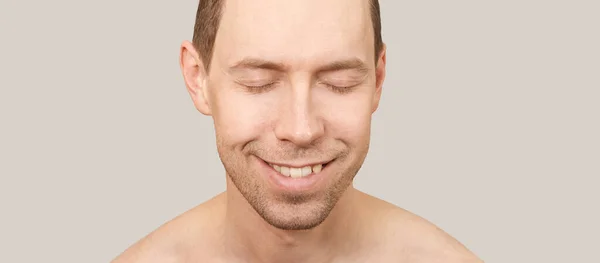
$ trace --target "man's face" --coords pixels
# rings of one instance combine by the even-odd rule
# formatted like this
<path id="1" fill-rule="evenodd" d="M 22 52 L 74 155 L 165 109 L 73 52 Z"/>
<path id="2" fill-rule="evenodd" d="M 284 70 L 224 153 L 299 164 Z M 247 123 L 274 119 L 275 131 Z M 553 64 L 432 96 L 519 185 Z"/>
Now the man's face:
<path id="1" fill-rule="evenodd" d="M 206 96 L 215 127 L 218 152 L 228 175 L 235 186 L 257 212 L 270 224 L 281 229 L 308 229 L 318 225 L 325 219 L 343 193 L 349 186 L 364 161 L 369 147 L 371 116 L 379 103 L 382 66 L 376 71 L 373 34 L 368 0 L 257 0 L 253 1 L 229 0 L 225 4 L 215 44 L 211 68 L 207 80 Z"/>

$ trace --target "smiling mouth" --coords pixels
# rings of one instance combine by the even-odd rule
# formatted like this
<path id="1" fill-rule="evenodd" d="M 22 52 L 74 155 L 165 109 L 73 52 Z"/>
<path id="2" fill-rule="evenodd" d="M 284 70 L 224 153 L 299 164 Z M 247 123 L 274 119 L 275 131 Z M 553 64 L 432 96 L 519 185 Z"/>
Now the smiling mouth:
<path id="1" fill-rule="evenodd" d="M 266 163 L 279 173 L 284 176 L 294 178 L 301 178 L 306 177 L 312 174 L 316 174 L 320 172 L 325 168 L 327 164 L 331 163 L 332 161 L 312 165 L 308 165 L 301 167 L 293 167 L 281 165 L 274 164 L 264 161 Z"/>

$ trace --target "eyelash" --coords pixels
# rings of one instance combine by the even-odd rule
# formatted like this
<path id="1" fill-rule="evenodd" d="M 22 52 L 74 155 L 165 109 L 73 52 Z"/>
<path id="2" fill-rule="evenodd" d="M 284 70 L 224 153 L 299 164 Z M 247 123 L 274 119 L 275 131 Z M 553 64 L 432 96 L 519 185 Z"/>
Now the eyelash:
<path id="1" fill-rule="evenodd" d="M 323 83 L 326 86 L 336 92 L 343 94 L 347 93 L 351 91 L 352 86 L 342 87 L 329 84 Z"/>
<path id="2" fill-rule="evenodd" d="M 255 86 L 243 85 L 245 86 L 253 92 L 257 93 L 261 93 L 266 91 L 273 87 L 273 86 L 277 84 L 277 82 L 272 82 L 274 83 L 271 83 L 259 86 Z"/>

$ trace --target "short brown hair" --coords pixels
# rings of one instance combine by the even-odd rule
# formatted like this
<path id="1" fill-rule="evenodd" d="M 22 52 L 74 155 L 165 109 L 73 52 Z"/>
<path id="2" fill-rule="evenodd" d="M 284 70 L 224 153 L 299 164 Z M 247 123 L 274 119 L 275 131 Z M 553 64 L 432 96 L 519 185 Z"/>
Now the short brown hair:
<path id="1" fill-rule="evenodd" d="M 204 64 L 204 68 L 208 72 L 211 61 L 217 32 L 222 14 L 223 5 L 225 0 L 199 0 L 199 2 L 194 29 L 193 40 L 193 44 L 201 57 Z M 381 23 L 379 1 L 377 0 L 370 0 L 370 12 L 374 31 L 375 55 L 376 64 L 380 52 L 383 47 L 383 43 L 381 33 Z"/>

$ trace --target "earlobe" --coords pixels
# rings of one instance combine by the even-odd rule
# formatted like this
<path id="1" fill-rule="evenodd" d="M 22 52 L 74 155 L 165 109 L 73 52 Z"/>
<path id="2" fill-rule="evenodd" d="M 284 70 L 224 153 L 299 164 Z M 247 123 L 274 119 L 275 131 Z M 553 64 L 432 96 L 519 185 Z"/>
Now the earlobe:
<path id="1" fill-rule="evenodd" d="M 207 75 L 203 64 L 199 56 L 192 43 L 188 41 L 182 42 L 180 53 L 180 64 L 185 84 L 195 106 L 198 111 L 205 115 L 211 115 L 210 105 L 207 94 Z"/>
<path id="2" fill-rule="evenodd" d="M 383 44 L 382 49 L 378 57 L 378 60 L 376 66 L 376 89 L 375 94 L 373 98 L 373 105 L 372 112 L 375 112 L 378 108 L 382 92 L 382 88 L 384 80 L 385 80 L 386 72 L 386 46 L 387 45 Z"/>

